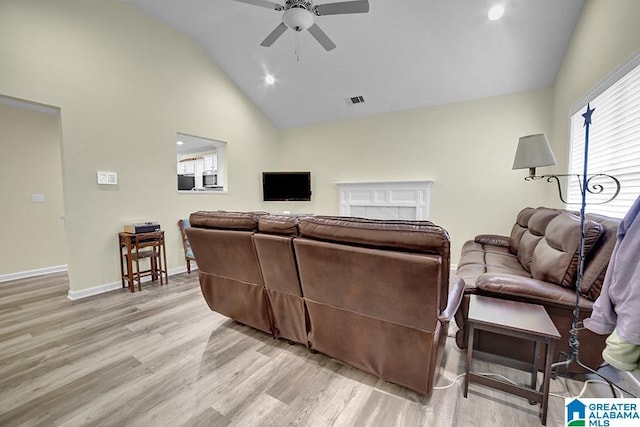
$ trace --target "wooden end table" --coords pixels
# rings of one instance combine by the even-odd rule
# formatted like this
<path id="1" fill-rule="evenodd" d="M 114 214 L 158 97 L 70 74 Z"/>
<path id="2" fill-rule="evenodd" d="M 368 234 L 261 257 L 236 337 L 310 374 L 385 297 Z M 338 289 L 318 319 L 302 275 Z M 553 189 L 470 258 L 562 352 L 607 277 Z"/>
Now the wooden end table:
<path id="1" fill-rule="evenodd" d="M 526 398 L 530 401 L 540 403 L 540 418 L 542 425 L 546 425 L 548 402 L 549 386 L 555 343 L 561 336 L 543 306 L 476 295 L 470 295 L 467 326 L 468 330 L 468 338 L 466 364 L 466 373 L 464 387 L 464 397 L 467 398 L 469 382 L 474 382 L 522 397 Z M 531 388 L 513 384 L 497 379 L 487 377 L 471 371 L 473 352 L 474 330 L 484 330 L 503 335 L 511 336 L 533 341 L 534 347 Z M 536 387 L 537 376 L 536 357 L 537 349 L 539 344 L 546 345 L 542 391 L 538 391 Z"/>

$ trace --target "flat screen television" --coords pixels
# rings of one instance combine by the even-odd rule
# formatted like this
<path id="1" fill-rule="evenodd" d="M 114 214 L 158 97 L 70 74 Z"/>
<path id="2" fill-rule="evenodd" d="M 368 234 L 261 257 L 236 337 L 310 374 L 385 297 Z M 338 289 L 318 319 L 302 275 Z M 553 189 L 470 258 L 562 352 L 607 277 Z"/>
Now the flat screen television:
<path id="1" fill-rule="evenodd" d="M 263 172 L 263 201 L 307 201 L 311 200 L 311 193 L 310 172 Z"/>

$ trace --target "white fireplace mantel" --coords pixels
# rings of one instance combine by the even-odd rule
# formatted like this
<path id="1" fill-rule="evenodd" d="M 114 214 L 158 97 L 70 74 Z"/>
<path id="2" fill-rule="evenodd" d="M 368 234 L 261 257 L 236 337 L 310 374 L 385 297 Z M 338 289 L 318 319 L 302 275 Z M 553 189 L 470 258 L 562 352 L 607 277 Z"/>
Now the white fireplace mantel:
<path id="1" fill-rule="evenodd" d="M 423 220 L 429 220 L 429 207 L 430 191 L 433 181 L 429 180 L 421 180 L 417 181 L 392 181 L 370 182 L 336 182 L 340 190 L 340 216 L 354 216 L 378 219 Z"/>

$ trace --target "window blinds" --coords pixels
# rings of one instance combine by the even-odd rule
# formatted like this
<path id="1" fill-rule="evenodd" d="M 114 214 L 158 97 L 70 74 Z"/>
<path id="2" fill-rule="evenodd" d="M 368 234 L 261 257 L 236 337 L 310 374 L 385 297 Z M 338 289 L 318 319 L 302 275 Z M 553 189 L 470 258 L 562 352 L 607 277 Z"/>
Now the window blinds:
<path id="1" fill-rule="evenodd" d="M 621 187 L 620 194 L 610 202 L 598 204 L 610 198 L 615 190 L 615 185 L 611 179 L 591 179 L 589 188 L 600 183 L 603 187 L 602 194 L 587 193 L 587 202 L 586 211 L 622 218 L 626 213 L 640 193 L 640 67 L 639 54 L 635 61 L 634 68 L 602 91 L 590 101 L 591 108 L 595 108 L 589 134 L 588 161 L 588 174 L 606 174 L 614 176 L 620 181 Z M 583 114 L 586 110 L 586 101 L 583 107 L 571 116 L 571 139 L 569 174 L 582 176 L 584 165 L 585 131 Z M 580 185 L 576 177 L 572 177 L 569 184 L 568 209 L 579 209 L 581 202 Z"/>

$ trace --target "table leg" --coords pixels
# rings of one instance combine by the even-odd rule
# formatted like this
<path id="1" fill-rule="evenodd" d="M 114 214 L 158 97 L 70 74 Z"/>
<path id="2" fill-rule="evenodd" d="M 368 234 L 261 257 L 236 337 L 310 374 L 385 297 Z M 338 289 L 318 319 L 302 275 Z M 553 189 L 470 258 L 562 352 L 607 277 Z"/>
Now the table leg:
<path id="1" fill-rule="evenodd" d="M 161 244 L 162 248 L 162 254 L 163 258 L 161 270 L 160 275 L 164 272 L 167 285 L 169 283 L 168 274 L 168 269 L 166 255 L 166 247 L 164 237 L 164 233 L 163 235 Z"/>
<path id="2" fill-rule="evenodd" d="M 129 287 L 131 293 L 135 292 L 135 285 L 133 282 L 132 254 L 131 247 L 131 241 L 130 238 L 127 242 L 127 275 Z"/>
<path id="3" fill-rule="evenodd" d="M 534 391 L 537 387 L 537 360 L 538 346 L 539 342 L 536 340 L 535 342 L 534 340 L 533 362 L 532 361 L 531 382 L 530 386 Z"/>
<path id="4" fill-rule="evenodd" d="M 464 391 L 463 395 L 466 399 L 468 393 L 469 379 L 473 350 L 474 332 L 474 328 L 473 323 L 467 322 L 468 330 L 467 338 L 468 338 L 467 346 L 466 365 L 465 374 Z"/>
<path id="5" fill-rule="evenodd" d="M 156 251 L 154 247 L 152 255 L 150 258 L 150 262 L 151 274 L 152 281 L 156 281 L 158 278 L 158 269 Z"/>
<path id="6" fill-rule="evenodd" d="M 555 341 L 547 338 L 546 343 L 546 353 L 544 363 L 545 368 L 543 382 L 543 393 L 541 406 L 541 410 L 540 417 L 542 425 L 546 425 L 548 404 L 549 391 L 550 383 L 550 379 L 552 371 L 551 367 L 552 363 L 551 363 L 554 353 Z"/>
<path id="7" fill-rule="evenodd" d="M 122 254 L 123 243 L 122 238 L 119 237 L 119 246 L 118 248 L 120 261 L 121 273 L 122 288 L 126 287 L 125 286 L 124 273 L 123 252 Z"/>

